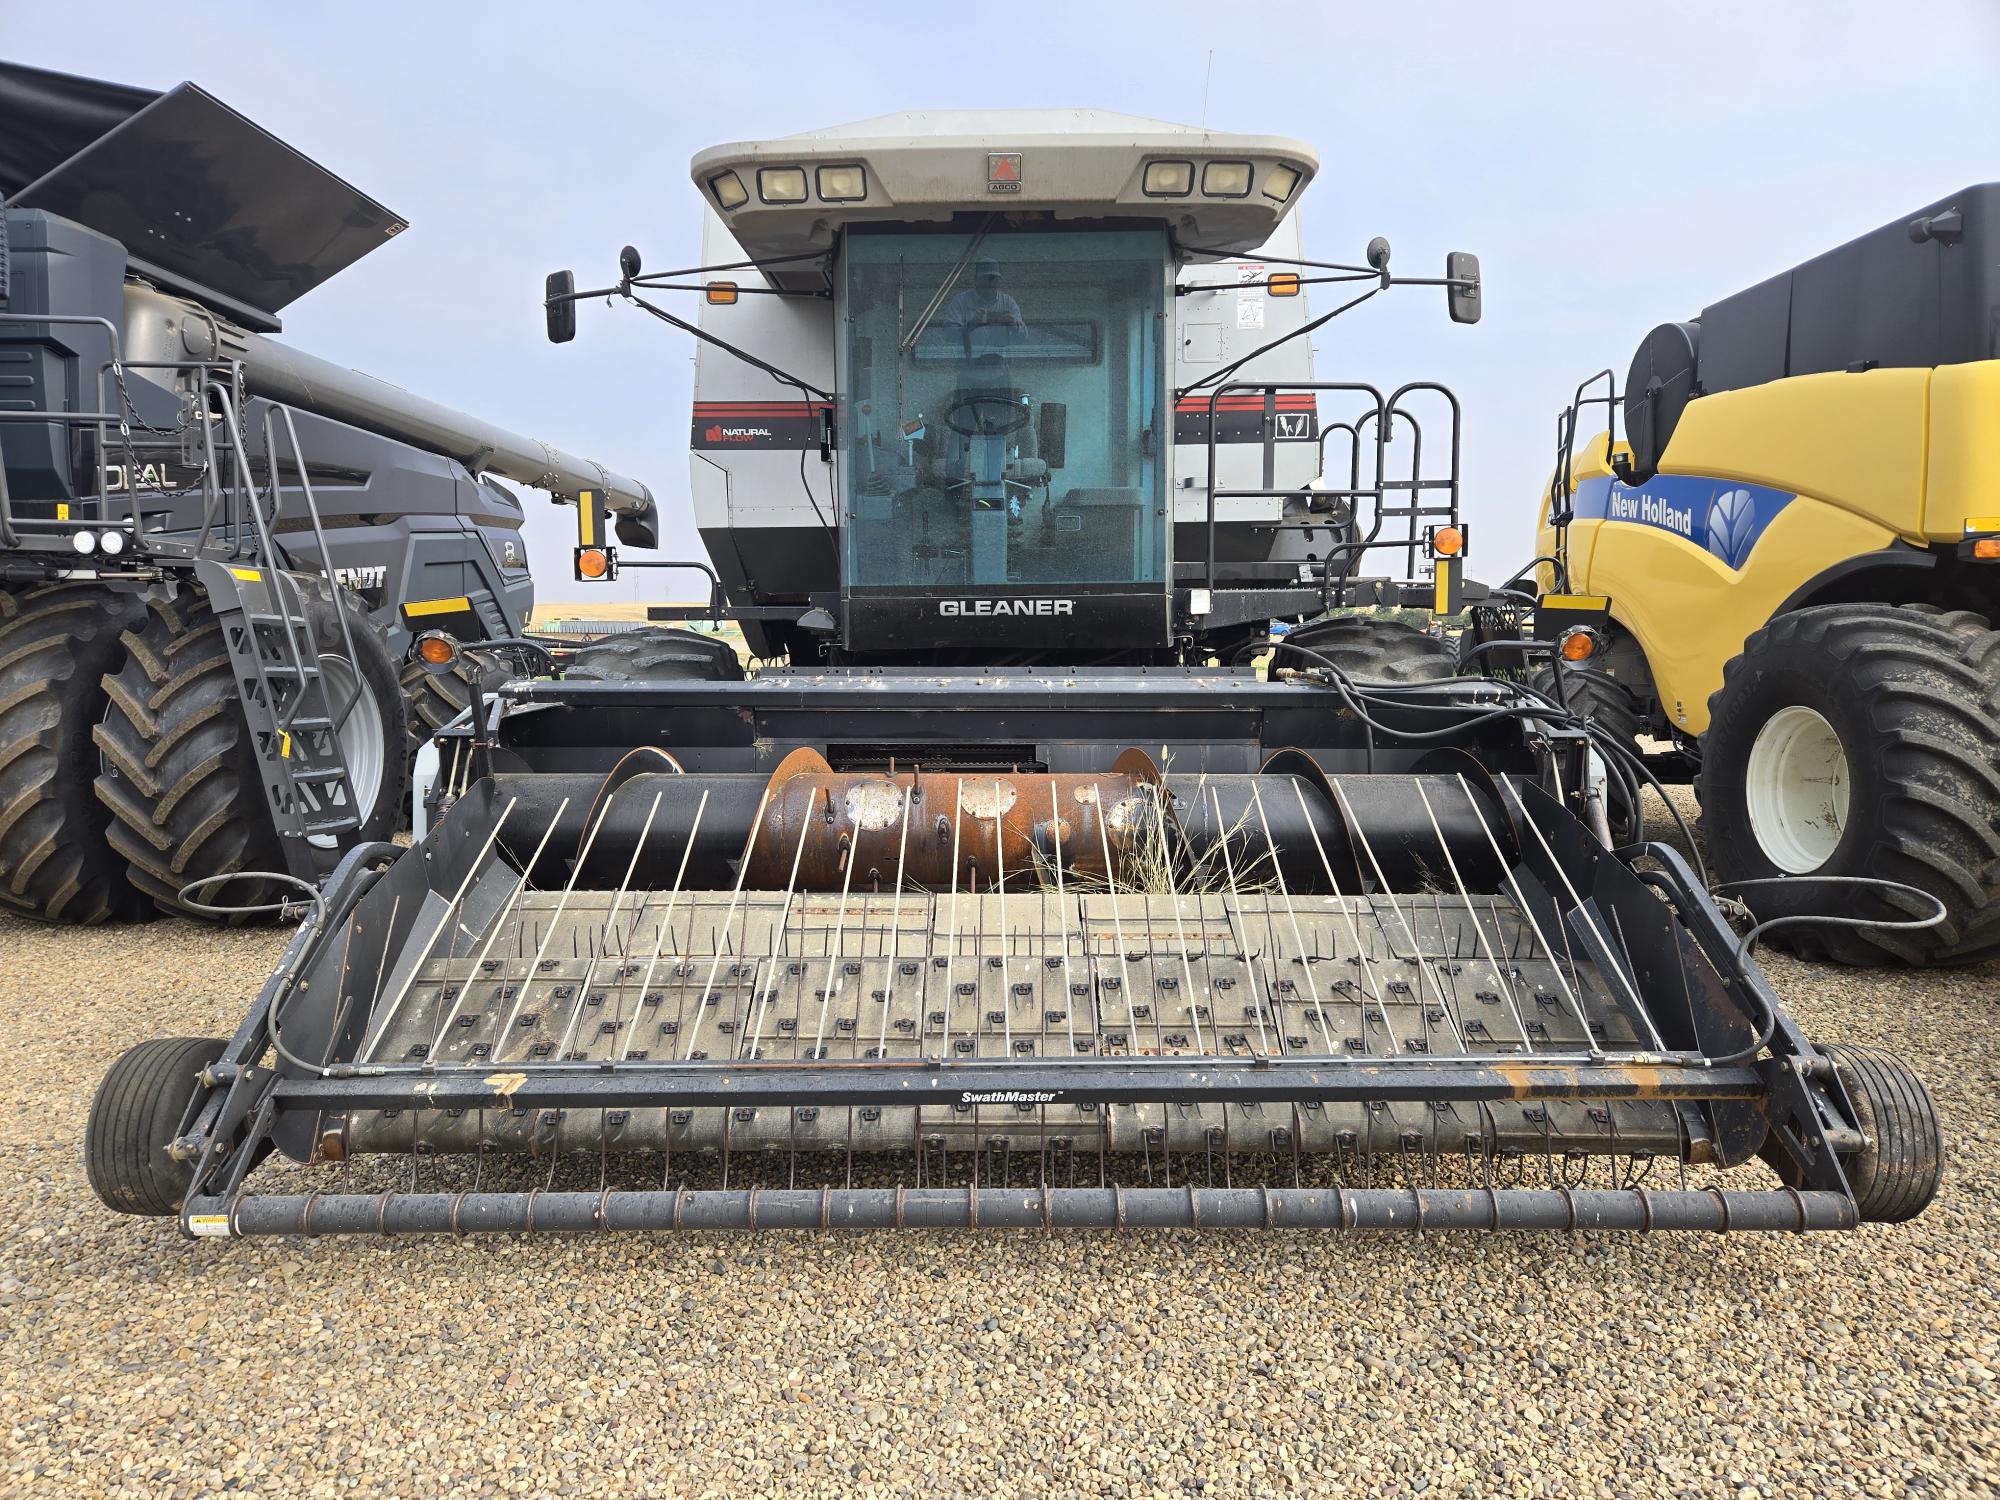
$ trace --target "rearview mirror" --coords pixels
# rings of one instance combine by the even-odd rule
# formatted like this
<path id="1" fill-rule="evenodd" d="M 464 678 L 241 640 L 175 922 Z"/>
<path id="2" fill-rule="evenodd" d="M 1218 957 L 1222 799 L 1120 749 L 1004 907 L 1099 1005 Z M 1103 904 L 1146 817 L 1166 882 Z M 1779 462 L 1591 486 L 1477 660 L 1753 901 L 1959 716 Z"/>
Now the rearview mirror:
<path id="1" fill-rule="evenodd" d="M 1478 257 L 1470 252 L 1450 252 L 1447 257 L 1446 272 L 1449 314 L 1453 323 L 1474 324 L 1481 320 L 1482 298 Z"/>
<path id="2" fill-rule="evenodd" d="M 550 342 L 559 344 L 574 340 L 576 329 L 576 314 L 574 296 L 574 274 L 567 269 L 548 274 L 545 284 L 545 309 L 547 336 Z"/>

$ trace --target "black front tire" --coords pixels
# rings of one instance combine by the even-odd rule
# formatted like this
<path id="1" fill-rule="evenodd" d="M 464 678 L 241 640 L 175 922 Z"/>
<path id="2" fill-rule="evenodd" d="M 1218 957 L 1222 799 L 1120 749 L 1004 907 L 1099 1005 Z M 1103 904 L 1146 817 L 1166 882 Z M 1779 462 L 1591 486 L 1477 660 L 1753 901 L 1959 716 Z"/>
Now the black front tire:
<path id="1" fill-rule="evenodd" d="M 1921 1079 L 1896 1055 L 1882 1048 L 1857 1045 L 1828 1045 L 1821 1048 L 1833 1062 L 1854 1105 L 1865 1145 L 1842 1161 L 1863 1222 L 1895 1223 L 1913 1218 L 1933 1200 L 1941 1183 L 1943 1167 L 1942 1131 L 1934 1101 Z"/>
<path id="2" fill-rule="evenodd" d="M 1555 668 L 1541 667 L 1531 675 L 1530 686 L 1556 702 L 1565 703 L 1571 712 L 1595 725 L 1605 735 L 1636 758 L 1641 754 L 1637 742 L 1644 725 L 1637 698 L 1628 687 L 1604 671 L 1578 666 L 1563 668 L 1559 694 Z M 1643 834 L 1643 817 L 1625 793 L 1623 779 L 1615 776 L 1609 780 L 1611 804 L 1606 812 L 1615 844 L 1628 844 Z"/>
<path id="3" fill-rule="evenodd" d="M 1793 885 L 1745 890 L 1743 896 L 1759 918 L 1830 913 L 1863 919 L 1922 920 L 1937 908 L 1913 896 L 1860 895 L 1803 877 L 1820 874 L 1888 879 L 1928 892 L 1946 907 L 1942 924 L 1917 931 L 1804 927 L 1772 933 L 1771 940 L 1806 955 L 1854 964 L 1960 965 L 2000 955 L 2000 634 L 1971 612 L 1859 604 L 1815 607 L 1779 616 L 1749 638 L 1712 699 L 1698 785 L 1711 862 L 1721 881 L 1798 877 Z M 1837 825 L 1837 843 L 1809 870 L 1782 868 L 1779 840 L 1751 816 L 1750 763 L 1760 734 L 1780 712 L 1796 705 L 1820 716 L 1837 737 L 1846 768 L 1845 818 L 1829 813 L 1819 823 Z"/>
<path id="4" fill-rule="evenodd" d="M 1277 650 L 1274 666 L 1333 666 L 1354 682 L 1408 683 L 1445 680 L 1457 675 L 1457 656 L 1450 643 L 1402 621 L 1364 615 L 1330 617 L 1297 626 L 1282 641 L 1310 652 Z"/>
<path id="5" fill-rule="evenodd" d="M 563 670 L 564 680 L 654 682 L 695 680 L 734 681 L 744 677 L 739 656 L 726 640 L 685 630 L 657 627 L 647 627 L 602 637 L 578 648 L 569 658 Z"/>
<path id="6" fill-rule="evenodd" d="M 192 1167 L 166 1155 L 203 1071 L 221 1057 L 227 1044 L 216 1038 L 168 1038 L 137 1043 L 118 1058 L 98 1088 L 88 1118 L 84 1146 L 86 1172 L 93 1192 L 106 1207 L 124 1214 L 160 1216 L 178 1213 L 192 1176 Z"/>
<path id="7" fill-rule="evenodd" d="M 126 860 L 130 882 L 165 913 L 191 914 L 178 893 L 192 882 L 239 872 L 287 871 L 220 621 L 206 596 L 187 590 L 176 601 L 156 600 L 138 626 L 125 632 L 126 659 L 122 667 L 102 680 L 110 704 L 94 736 L 102 758 L 96 793 L 112 814 L 108 842 Z M 408 769 L 404 702 L 386 646 L 361 610 L 344 600 L 315 599 L 308 608 L 316 649 L 323 655 L 345 652 L 337 608 L 349 609 L 360 680 L 382 722 L 383 751 L 373 793 L 357 785 L 356 796 L 371 807 L 361 827 L 340 838 L 341 847 L 391 838 L 400 820 Z M 258 906 L 278 901 L 291 890 L 251 878 L 208 889 L 202 899 L 212 905 Z M 340 849 L 314 850 L 315 862 L 330 871 Z"/>
<path id="8" fill-rule="evenodd" d="M 428 740 L 457 717 L 471 704 L 474 684 L 489 692 L 513 675 L 508 665 L 495 655 L 472 648 L 462 649 L 449 671 L 434 671 L 419 660 L 406 663 L 399 674 L 399 684 L 406 706 L 409 751 L 412 755 Z"/>
<path id="9" fill-rule="evenodd" d="M 125 861 L 107 843 L 109 813 L 93 793 L 99 759 L 91 736 L 106 707 L 102 679 L 123 661 L 121 633 L 144 613 L 142 600 L 95 584 L 59 583 L 0 594 L 0 903 L 43 920 L 84 926 L 147 915 L 151 908 L 127 880 Z"/>
<path id="10" fill-rule="evenodd" d="M 1554 669 L 1543 667 L 1532 673 L 1531 687 L 1551 698 L 1564 703 L 1576 714 L 1595 723 L 1637 755 L 1637 740 L 1644 727 L 1636 696 L 1624 684 L 1605 672 L 1585 667 L 1565 667 L 1559 695 Z"/>

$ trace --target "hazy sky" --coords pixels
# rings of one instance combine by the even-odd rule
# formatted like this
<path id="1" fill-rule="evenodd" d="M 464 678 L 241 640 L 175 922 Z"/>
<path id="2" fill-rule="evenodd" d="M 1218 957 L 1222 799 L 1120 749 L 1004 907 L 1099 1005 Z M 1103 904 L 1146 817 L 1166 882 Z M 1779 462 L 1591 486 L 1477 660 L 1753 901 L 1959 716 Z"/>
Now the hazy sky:
<path id="1" fill-rule="evenodd" d="M 1622 374 L 1644 332 L 1971 182 L 2000 178 L 2000 0 L 1639 5 L 1178 5 L 1008 3 L 685 8 L 546 4 L 273 6 L 98 3 L 80 10 L 33 0 L 0 0 L 0 54 L 37 65 L 160 89 L 190 78 L 409 219 L 409 231 L 286 313 L 288 341 L 642 477 L 662 501 L 666 549 L 699 556 L 686 508 L 690 341 L 637 312 L 588 307 L 575 345 L 545 344 L 539 302 L 544 272 L 563 265 L 605 280 L 628 239 L 657 267 L 699 259 L 699 211 L 686 163 L 704 145 L 794 132 L 899 109 L 1090 106 L 1191 123 L 1220 129 L 1295 136 L 1318 146 L 1323 166 L 1302 207 L 1309 256 L 1355 260 L 1371 234 L 1389 236 L 1399 268 L 1430 275 L 1448 249 L 1476 250 L 1485 269 L 1485 321 L 1455 327 L 1429 288 L 1378 299 L 1319 335 L 1319 378 L 1445 380 L 1466 403 L 1465 472 L 1475 575 L 1498 579 L 1528 554 L 1535 496 L 1552 460 L 1554 415 L 1582 376 L 1610 364 Z M 569 516 L 532 500 L 542 597 L 569 598 Z M 627 575 L 616 594 L 634 598 L 647 575 Z"/>

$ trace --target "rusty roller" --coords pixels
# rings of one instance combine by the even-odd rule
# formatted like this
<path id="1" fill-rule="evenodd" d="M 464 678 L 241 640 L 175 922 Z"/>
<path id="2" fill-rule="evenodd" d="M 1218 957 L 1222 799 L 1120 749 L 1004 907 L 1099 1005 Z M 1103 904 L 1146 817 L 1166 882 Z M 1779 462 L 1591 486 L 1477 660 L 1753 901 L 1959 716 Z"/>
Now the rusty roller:
<path id="1" fill-rule="evenodd" d="M 789 754 L 769 779 L 734 773 L 636 774 L 609 791 L 587 777 L 561 783 L 539 800 L 564 793 L 567 805 L 537 807 L 556 828 L 533 872 L 535 885 L 560 885 L 581 862 L 582 878 L 616 885 L 637 851 L 636 876 L 671 886 L 684 850 L 687 881 L 731 886 L 748 856 L 745 884 L 752 889 L 827 891 L 909 888 L 971 892 L 1052 884 L 1057 870 L 1083 885 L 1194 889 L 1228 868 L 1217 847 L 1226 834 L 1232 860 L 1263 878 L 1279 873 L 1289 889 L 1320 892 L 1423 888 L 1456 874 L 1490 890 L 1517 852 L 1514 831 L 1497 799 L 1456 766 L 1416 775 L 1329 776 L 1296 751 L 1272 757 L 1259 772 L 1162 776 L 1145 752 L 1128 748 L 1104 772 L 933 772 L 837 771 L 810 748 Z"/>
<path id="2" fill-rule="evenodd" d="M 972 891 L 1006 880 L 1032 886 L 1057 865 L 1091 880 L 1105 879 L 1107 854 L 1115 866 L 1133 838 L 1159 828 L 1165 812 L 1155 794 L 1159 773 L 1142 751 L 1126 750 L 1110 772 L 997 774 L 836 772 L 815 752 L 805 748 L 789 755 L 770 779 L 751 862 L 750 883 L 778 888 L 827 889 L 897 882 L 936 888 L 958 887 Z"/>

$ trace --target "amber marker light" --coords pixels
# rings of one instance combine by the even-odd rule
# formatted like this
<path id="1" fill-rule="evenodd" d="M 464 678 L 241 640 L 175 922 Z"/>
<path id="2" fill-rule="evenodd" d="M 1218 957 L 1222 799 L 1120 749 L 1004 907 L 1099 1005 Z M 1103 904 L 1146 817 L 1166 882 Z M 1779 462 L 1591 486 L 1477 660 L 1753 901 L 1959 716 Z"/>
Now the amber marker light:
<path id="1" fill-rule="evenodd" d="M 1598 644 L 1595 634 L 1586 627 L 1575 627 L 1563 635 L 1558 644 L 1559 653 L 1566 662 L 1576 663 L 1584 661 L 1594 655 Z"/>

